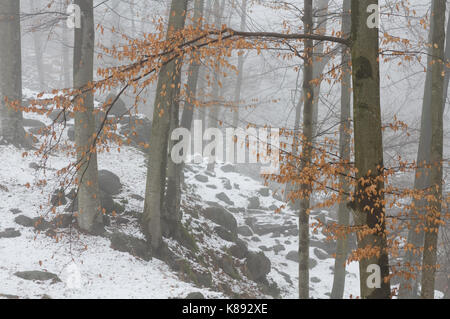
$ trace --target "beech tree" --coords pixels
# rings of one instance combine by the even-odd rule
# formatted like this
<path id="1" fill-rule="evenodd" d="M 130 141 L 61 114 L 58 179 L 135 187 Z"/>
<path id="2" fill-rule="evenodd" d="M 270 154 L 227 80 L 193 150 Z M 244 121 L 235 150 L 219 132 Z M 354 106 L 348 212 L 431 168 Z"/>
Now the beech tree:
<path id="1" fill-rule="evenodd" d="M 389 262 L 386 238 L 386 214 L 384 202 L 383 152 L 380 99 L 379 46 L 379 32 L 378 27 L 371 27 L 368 23 L 370 16 L 368 9 L 371 5 L 378 7 L 378 0 L 353 0 L 351 4 L 351 21 L 353 97 L 354 101 L 353 112 L 354 128 L 356 177 L 357 183 L 352 204 L 354 213 L 355 226 L 362 228 L 358 235 L 358 249 L 363 250 L 369 249 L 369 253 L 363 256 L 359 262 L 361 299 L 385 299 L 390 298 Z M 380 288 L 369 284 L 371 270 L 370 265 L 377 267 L 382 278 Z"/>
<path id="2" fill-rule="evenodd" d="M 97 151 L 94 141 L 95 137 L 94 99 L 92 89 L 86 90 L 93 82 L 94 58 L 95 30 L 94 26 L 93 3 L 91 0 L 78 0 L 74 3 L 79 6 L 81 10 L 81 28 L 76 28 L 75 32 L 73 66 L 73 82 L 74 88 L 79 90 L 74 102 L 75 124 L 75 140 L 77 151 L 77 174 L 78 190 L 77 194 L 78 206 L 77 218 L 79 227 L 83 230 L 90 232 L 97 231 L 102 227 L 103 223 L 100 204 L 100 196 L 98 182 Z"/>
<path id="3" fill-rule="evenodd" d="M 3 143 L 10 143 L 17 146 L 27 145 L 25 137 L 25 132 L 23 128 L 23 120 L 21 108 L 22 98 L 22 72 L 21 49 L 20 5 L 20 1 L 12 0 L 0 1 L 0 37 L 2 41 L 0 48 L 0 138 Z"/>

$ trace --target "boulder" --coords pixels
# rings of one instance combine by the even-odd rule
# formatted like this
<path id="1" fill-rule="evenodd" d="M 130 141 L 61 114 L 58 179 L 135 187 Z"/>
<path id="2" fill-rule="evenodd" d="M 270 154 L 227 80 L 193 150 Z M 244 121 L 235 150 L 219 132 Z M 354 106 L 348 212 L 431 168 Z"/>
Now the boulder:
<path id="1" fill-rule="evenodd" d="M 139 257 L 147 261 L 151 260 L 152 256 L 152 251 L 151 246 L 144 240 L 131 236 L 127 235 L 123 233 L 116 232 L 110 236 L 111 246 L 112 249 L 123 252 L 126 252 L 134 256 Z"/>
<path id="2" fill-rule="evenodd" d="M 198 174 L 199 175 L 195 175 L 194 178 L 198 181 L 202 183 L 206 183 L 210 180 L 209 179 L 208 177 L 204 175 Z"/>
<path id="3" fill-rule="evenodd" d="M 220 262 L 220 266 L 224 272 L 232 278 L 235 279 L 239 279 L 240 277 L 238 272 L 233 263 L 233 260 L 230 256 L 226 255 L 225 255 L 221 258 Z"/>
<path id="4" fill-rule="evenodd" d="M 185 298 L 186 299 L 193 299 L 191 300 L 200 299 L 205 299 L 204 295 L 202 293 L 198 292 L 192 292 L 188 294 Z"/>
<path id="5" fill-rule="evenodd" d="M 119 97 L 112 107 L 108 114 L 116 117 L 120 117 L 125 115 L 128 113 L 128 109 L 126 106 L 125 102 Z M 110 93 L 106 98 L 104 102 L 105 103 L 109 103 L 113 102 L 116 98 L 117 94 Z"/>
<path id="6" fill-rule="evenodd" d="M 65 197 L 64 190 L 62 189 L 55 191 L 52 196 L 50 202 L 51 203 L 53 207 L 57 207 L 68 204 L 67 203 L 67 201 Z"/>
<path id="7" fill-rule="evenodd" d="M 271 194 L 270 193 L 269 188 L 260 188 L 262 189 L 258 190 L 258 193 L 260 196 L 267 197 Z"/>
<path id="8" fill-rule="evenodd" d="M 220 169 L 224 172 L 227 173 L 233 172 L 236 172 L 236 168 L 231 164 L 226 164 L 222 166 L 221 167 Z"/>
<path id="9" fill-rule="evenodd" d="M 130 139 L 132 143 L 136 146 L 142 145 L 149 144 L 152 125 L 151 121 L 146 118 L 139 118 L 131 117 L 128 125 L 123 125 L 120 131 L 120 133 Z"/>
<path id="10" fill-rule="evenodd" d="M 32 119 L 23 118 L 23 125 L 24 127 L 39 128 L 45 128 L 46 126 L 46 124 L 38 120 Z"/>
<path id="11" fill-rule="evenodd" d="M 25 280 L 36 281 L 46 281 L 51 280 L 55 283 L 57 282 L 61 282 L 61 281 L 57 275 L 49 272 L 37 271 L 24 271 L 22 272 L 16 272 L 14 275 L 20 278 Z"/>
<path id="12" fill-rule="evenodd" d="M 249 204 L 248 204 L 247 208 L 250 209 L 259 209 L 260 207 L 260 201 L 258 197 L 252 197 L 248 199 Z"/>
<path id="13" fill-rule="evenodd" d="M 286 255 L 286 259 L 290 260 L 291 261 L 295 261 L 293 262 L 299 263 L 299 256 L 298 251 L 291 251 Z M 309 268 L 311 269 L 317 266 L 318 262 L 314 259 L 313 258 L 309 258 Z"/>
<path id="14" fill-rule="evenodd" d="M 119 177 L 115 174 L 107 170 L 100 170 L 98 173 L 99 188 L 106 193 L 110 195 L 119 195 L 122 189 L 122 184 Z"/>
<path id="15" fill-rule="evenodd" d="M 230 200 L 228 196 L 223 192 L 222 192 L 218 194 L 216 194 L 216 198 L 222 201 L 231 206 L 234 206 L 234 202 Z"/>
<path id="16" fill-rule="evenodd" d="M 328 253 L 323 250 L 319 248 L 314 248 L 313 253 L 314 251 L 315 256 L 320 260 L 324 260 L 330 258 L 330 255 L 329 257 Z"/>
<path id="17" fill-rule="evenodd" d="M 237 239 L 235 245 L 229 248 L 229 251 L 231 255 L 239 259 L 243 259 L 247 257 L 248 257 L 248 252 L 249 252 L 248 248 L 247 243 L 240 239 Z"/>
<path id="18" fill-rule="evenodd" d="M 21 235 L 21 233 L 13 228 L 8 228 L 1 232 L 0 233 L 0 239 L 3 238 L 13 238 L 20 237 Z"/>
<path id="19" fill-rule="evenodd" d="M 265 255 L 263 252 L 249 252 L 246 262 L 246 266 L 250 279 L 258 282 L 265 281 L 267 275 L 271 270 L 271 263 L 269 259 Z"/>
<path id="20" fill-rule="evenodd" d="M 248 237 L 252 236 L 253 234 L 252 230 L 246 225 L 242 225 L 244 226 L 239 226 L 237 231 L 239 235 L 245 236 Z"/>
<path id="21" fill-rule="evenodd" d="M 234 235 L 238 234 L 237 233 L 237 224 L 236 220 L 232 214 L 225 209 L 221 207 L 209 207 L 204 210 L 204 217 L 223 227 Z"/>
<path id="22" fill-rule="evenodd" d="M 237 238 L 233 234 L 224 228 L 220 226 L 218 226 L 214 228 L 214 232 L 221 238 L 224 240 L 231 242 L 232 242 Z"/>

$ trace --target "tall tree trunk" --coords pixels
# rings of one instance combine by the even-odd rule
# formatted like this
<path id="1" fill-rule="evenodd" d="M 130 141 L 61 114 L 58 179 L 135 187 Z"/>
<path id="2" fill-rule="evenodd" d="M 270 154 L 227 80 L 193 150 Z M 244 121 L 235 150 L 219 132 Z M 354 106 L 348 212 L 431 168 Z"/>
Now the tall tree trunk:
<path id="1" fill-rule="evenodd" d="M 89 232 L 95 232 L 100 231 L 103 226 L 100 205 L 100 195 L 98 183 L 98 173 L 96 148 L 92 146 L 95 129 L 95 121 L 93 112 L 94 108 L 94 101 L 92 91 L 88 91 L 74 100 L 75 112 L 75 141 L 77 149 L 77 159 L 79 164 L 77 176 L 79 185 L 77 197 L 78 199 L 78 210 L 77 219 L 79 227 L 83 230 Z M 80 89 L 87 86 L 93 79 L 94 55 L 95 31 L 94 25 L 93 4 L 92 0 L 76 0 L 75 4 L 79 6 L 81 10 L 81 28 L 75 29 L 73 69 L 73 84 L 76 89 Z"/>
<path id="2" fill-rule="evenodd" d="M 443 78 L 444 68 L 443 64 L 444 58 L 445 28 L 446 0 L 433 0 L 433 4 L 434 8 L 432 18 L 434 21 L 434 28 L 432 34 L 433 54 L 434 62 L 432 66 L 431 83 L 432 87 L 431 96 L 431 143 L 430 162 L 431 166 L 430 182 L 431 188 L 429 192 L 433 199 L 429 201 L 426 216 L 426 227 L 422 267 L 422 285 L 421 294 L 422 298 L 429 299 L 434 298 L 435 277 L 437 256 L 437 250 L 439 226 L 442 204 L 442 181 L 443 175 L 442 170 L 443 148 L 443 110 L 444 76 Z"/>
<path id="3" fill-rule="evenodd" d="M 383 158 L 380 99 L 379 48 L 378 27 L 370 28 L 367 22 L 371 16 L 367 9 L 372 5 L 378 6 L 378 0 L 352 0 L 351 4 L 352 66 L 352 72 L 354 99 L 354 129 L 356 174 L 357 182 L 353 205 L 355 225 L 361 227 L 368 227 L 372 232 L 358 237 L 358 248 L 362 250 L 371 248 L 379 250 L 377 255 L 369 257 L 364 256 L 359 262 L 360 274 L 360 291 L 362 299 L 390 299 L 389 260 L 387 251 L 384 198 L 384 184 L 382 180 Z M 363 179 L 367 180 L 364 184 L 359 181 Z"/>
<path id="4" fill-rule="evenodd" d="M 34 49 L 35 56 L 39 82 L 39 90 L 43 91 L 46 87 L 45 75 L 45 71 L 43 63 L 43 51 L 41 39 L 41 35 L 39 31 L 33 30 L 32 35 L 33 39 Z M 34 12 L 38 12 L 35 6 L 35 1 L 31 0 L 30 1 L 30 6 Z"/>
<path id="5" fill-rule="evenodd" d="M 318 60 L 314 60 L 314 69 L 313 78 L 320 81 L 314 86 L 313 115 L 313 137 L 315 138 L 318 132 L 319 108 L 319 102 L 320 92 L 322 81 L 323 71 L 325 67 L 328 63 L 330 59 L 330 55 L 324 55 L 324 41 L 320 41 L 315 47 L 314 50 L 314 54 Z M 319 34 L 326 34 L 328 22 L 328 12 L 329 0 L 318 0 L 316 5 L 315 12 L 318 16 L 315 28 L 315 32 Z"/>
<path id="6" fill-rule="evenodd" d="M 210 128 L 219 128 L 219 119 L 220 107 L 219 103 L 220 93 L 220 74 L 221 72 L 219 63 L 214 68 L 213 72 L 212 95 L 212 105 L 209 112 L 209 119 L 208 124 Z M 220 5 L 220 0 L 214 0 L 214 13 L 215 21 L 214 23 L 217 29 L 220 29 L 222 24 L 222 17 L 221 15 L 223 11 L 222 9 L 224 2 Z M 212 158 L 208 164 L 207 169 L 209 171 L 214 171 L 215 164 L 216 158 Z"/>
<path id="7" fill-rule="evenodd" d="M 350 162 L 350 153 L 351 135 L 348 133 L 351 126 L 351 78 L 350 57 L 350 51 L 348 47 L 343 46 L 342 51 L 342 69 L 341 98 L 340 130 L 339 133 L 339 154 L 343 162 Z M 348 236 L 337 238 L 337 243 L 335 263 L 333 286 L 331 294 L 332 299 L 343 299 L 345 284 L 346 262 L 348 251 Z M 351 31 L 350 8 L 350 0 L 344 0 L 343 8 L 342 29 L 342 35 L 347 38 Z M 350 218 L 347 200 L 339 203 L 338 214 L 338 224 L 343 227 L 349 226 Z M 345 177 L 341 177 L 340 181 L 344 193 L 348 193 L 350 189 L 349 184 Z M 343 174 L 349 175 L 348 167 Z"/>
<path id="8" fill-rule="evenodd" d="M 188 96 L 187 100 L 184 105 L 181 123 L 181 127 L 188 129 L 191 129 L 193 117 L 195 106 L 193 102 L 197 97 L 197 89 L 200 70 L 200 63 L 194 60 L 190 65 L 188 71 L 187 92 Z M 200 29 L 202 25 L 203 14 L 204 8 L 204 0 L 196 0 L 194 7 L 194 15 L 193 22 L 195 28 Z"/>
<path id="9" fill-rule="evenodd" d="M 0 2 L 0 38 L 3 42 L 0 46 L 0 142 L 9 143 L 18 146 L 26 144 L 25 139 L 25 132 L 23 128 L 23 119 L 21 110 L 17 110 L 5 101 L 5 97 L 10 102 L 18 101 L 21 106 L 22 98 L 22 73 L 21 50 L 20 11 L 20 2 L 16 0 L 5 0 Z"/>
<path id="10" fill-rule="evenodd" d="M 237 128 L 239 124 L 239 112 L 241 96 L 241 91 L 243 83 L 244 60 L 246 60 L 243 53 L 245 52 L 241 51 L 238 56 L 238 71 L 235 89 L 235 95 L 234 99 L 236 104 L 236 109 L 233 115 L 233 128 Z M 247 0 L 243 0 L 241 8 L 241 12 L 240 31 L 246 31 L 247 6 Z"/>
<path id="11" fill-rule="evenodd" d="M 148 158 L 148 164 L 146 190 L 142 226 L 147 239 L 155 250 L 159 249 L 162 241 L 161 218 L 162 210 L 164 206 L 164 195 L 166 180 L 166 173 L 167 151 L 169 137 L 172 106 L 173 102 L 178 97 L 175 96 L 178 89 L 177 74 L 180 70 L 175 61 L 171 61 L 161 67 L 158 80 L 150 142 L 150 148 Z M 173 0 L 171 4 L 167 37 L 168 40 L 175 32 L 184 28 L 187 5 L 187 0 L 178 1 Z"/>
<path id="12" fill-rule="evenodd" d="M 304 72 L 303 87 L 304 104 L 303 115 L 303 135 L 304 135 L 301 159 L 301 169 L 309 166 L 311 161 L 312 153 L 313 115 L 313 107 L 314 91 L 312 82 L 313 78 L 313 62 L 312 58 L 313 50 L 313 40 L 307 39 L 305 43 Z M 300 186 L 301 191 L 305 198 L 300 199 L 299 224 L 299 299 L 309 299 L 309 218 L 310 198 L 308 193 L 311 191 L 311 185 L 305 180 Z M 304 15 L 303 19 L 305 34 L 312 34 L 313 29 L 312 4 L 312 0 L 305 0 L 304 5 Z"/>
<path id="13" fill-rule="evenodd" d="M 417 165 L 414 183 L 414 190 L 424 190 L 430 187 L 430 174 L 428 166 L 430 163 L 431 141 L 431 111 L 432 71 L 432 48 L 428 48 L 427 67 L 422 108 L 420 135 L 417 157 Z M 419 223 L 419 216 L 424 216 L 427 204 L 426 199 L 414 199 L 414 205 L 418 212 L 411 213 L 411 219 L 407 242 L 417 247 L 417 251 L 406 251 L 404 263 L 406 267 L 410 267 L 417 269 L 416 278 L 402 278 L 399 291 L 399 298 L 404 299 L 418 298 L 418 293 L 420 278 L 419 269 L 421 265 L 421 259 L 422 255 L 419 248 L 423 247 L 424 239 L 424 233 L 415 231 Z M 432 37 L 435 20 L 430 16 L 431 24 L 429 34 L 429 43 L 432 43 Z M 431 12 L 434 12 L 434 2 L 432 2 Z"/>

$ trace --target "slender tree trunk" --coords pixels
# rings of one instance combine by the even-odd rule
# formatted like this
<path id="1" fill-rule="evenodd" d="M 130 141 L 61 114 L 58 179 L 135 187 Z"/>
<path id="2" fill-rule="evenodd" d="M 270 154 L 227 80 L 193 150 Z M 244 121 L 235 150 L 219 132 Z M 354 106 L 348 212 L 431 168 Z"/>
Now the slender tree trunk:
<path id="1" fill-rule="evenodd" d="M 159 75 L 155 102 L 149 152 L 145 202 L 142 223 L 143 230 L 147 238 L 155 250 L 159 249 L 162 241 L 161 218 L 166 180 L 166 172 L 167 150 L 169 137 L 171 116 L 173 103 L 176 98 L 179 83 L 176 83 L 177 73 L 181 71 L 174 60 L 162 66 Z M 173 0 L 171 5 L 167 38 L 168 40 L 177 31 L 184 28 L 187 5 L 187 0 L 179 1 Z"/>
<path id="2" fill-rule="evenodd" d="M 213 74 L 212 93 L 212 103 L 213 103 L 209 112 L 209 119 L 208 124 L 210 128 L 218 128 L 219 124 L 219 117 L 220 107 L 219 103 L 220 93 L 220 75 L 221 71 L 220 69 L 220 65 L 216 65 L 218 66 L 214 66 Z M 222 19 L 221 13 L 224 11 L 221 9 L 220 0 L 214 0 L 214 8 L 215 24 L 216 28 L 221 29 Z M 211 162 L 208 164 L 207 169 L 209 171 L 214 171 L 215 164 L 216 158 L 210 159 Z"/>
<path id="3" fill-rule="evenodd" d="M 236 84 L 235 89 L 235 98 L 234 98 L 236 105 L 236 109 L 233 114 L 233 128 L 237 128 L 239 124 L 239 111 L 241 96 L 241 91 L 243 83 L 244 62 L 245 58 L 242 50 L 238 56 L 238 71 Z M 247 0 L 243 0 L 241 10 L 241 14 L 240 31 L 246 31 L 247 6 Z"/>
<path id="4" fill-rule="evenodd" d="M 0 142 L 9 143 L 18 146 L 26 144 L 25 137 L 25 132 L 23 128 L 23 121 L 22 112 L 6 102 L 5 97 L 10 103 L 17 101 L 21 106 L 22 98 L 22 73 L 21 50 L 20 11 L 20 2 L 16 0 L 2 0 L 0 3 L 0 38 L 2 42 L 0 46 Z"/>
<path id="5" fill-rule="evenodd" d="M 422 267 L 422 283 L 421 296 L 425 299 L 433 299 L 434 295 L 435 279 L 439 225 L 442 205 L 442 179 L 443 175 L 442 170 L 443 148 L 443 107 L 444 79 L 443 75 L 444 71 L 443 63 L 444 57 L 445 29 L 446 0 L 433 0 L 434 9 L 432 18 L 434 21 L 434 29 L 432 33 L 433 54 L 434 62 L 432 66 L 432 70 L 431 81 L 432 85 L 431 98 L 431 146 L 430 159 L 431 169 L 430 182 L 431 188 L 429 191 L 433 198 L 428 203 L 426 223 L 427 230 L 425 233 L 423 258 Z"/>
<path id="6" fill-rule="evenodd" d="M 188 71 L 187 91 L 188 97 L 186 102 L 184 106 L 181 123 L 181 127 L 188 129 L 191 129 L 193 117 L 195 106 L 193 102 L 197 97 L 197 89 L 200 70 L 200 63 L 194 60 L 190 65 Z M 204 0 L 196 0 L 194 8 L 194 16 L 193 21 L 196 28 L 201 29 L 204 7 Z"/>
<path id="7" fill-rule="evenodd" d="M 430 187 L 430 172 L 428 166 L 430 163 L 431 141 L 431 112 L 432 70 L 431 68 L 433 59 L 432 56 L 432 49 L 428 48 L 427 67 L 422 108 L 420 136 L 417 158 L 417 165 L 414 183 L 414 190 L 424 190 Z M 418 293 L 420 278 L 419 269 L 421 265 L 421 260 L 422 254 L 420 250 L 424 243 L 424 233 L 415 231 L 419 223 L 419 216 L 425 216 L 427 203 L 425 199 L 414 199 L 414 205 L 418 211 L 410 214 L 411 219 L 407 242 L 417 247 L 417 251 L 407 251 L 404 262 L 406 267 L 410 267 L 417 269 L 416 278 L 402 278 L 399 291 L 399 299 L 405 299 L 418 298 Z M 429 43 L 432 43 L 432 37 L 435 20 L 430 17 L 431 22 L 429 36 Z M 434 12 L 434 1 L 431 8 L 431 12 Z"/>
<path id="8" fill-rule="evenodd" d="M 100 208 L 100 196 L 98 184 L 98 173 L 96 148 L 92 146 L 95 129 L 95 121 L 93 112 L 94 108 L 93 92 L 89 91 L 79 97 L 74 101 L 75 111 L 75 139 L 77 150 L 78 170 L 77 177 L 79 185 L 78 194 L 78 210 L 77 219 L 80 229 L 89 232 L 96 232 L 101 230 L 103 226 L 102 221 L 102 216 Z M 90 0 L 76 0 L 75 4 L 79 6 L 81 10 L 81 28 L 75 29 L 73 69 L 73 83 L 75 88 L 80 89 L 86 86 L 93 81 L 94 55 L 95 34 L 93 8 L 93 2 Z"/>
<path id="9" fill-rule="evenodd" d="M 318 60 L 314 60 L 314 71 L 313 78 L 319 80 L 318 84 L 314 86 L 313 115 L 313 137 L 315 138 L 318 132 L 319 106 L 320 89 L 321 89 L 323 71 L 325 67 L 330 59 L 330 55 L 324 56 L 324 52 L 325 48 L 323 40 L 316 45 L 314 50 L 314 54 Z M 315 29 L 315 32 L 319 34 L 326 34 L 327 27 L 328 23 L 328 10 L 329 0 L 318 0 L 315 11 L 318 16 Z"/>
<path id="10" fill-rule="evenodd" d="M 343 162 L 350 162 L 350 152 L 351 136 L 348 131 L 351 127 L 351 78 L 350 57 L 350 51 L 348 47 L 343 46 L 342 51 L 342 72 L 341 95 L 341 107 L 339 141 L 339 154 Z M 335 262 L 333 287 L 331 294 L 332 299 L 343 299 L 345 284 L 346 262 L 348 251 L 348 236 L 337 239 L 336 257 Z M 350 0 L 344 0 L 342 30 L 342 35 L 347 38 L 351 31 L 350 8 Z M 343 227 L 349 226 L 350 218 L 347 200 L 339 203 L 338 214 L 338 224 Z M 348 181 L 343 176 L 340 181 L 344 193 L 348 193 L 350 189 Z M 343 174 L 349 175 L 348 167 Z"/>
<path id="11" fill-rule="evenodd" d="M 389 262 L 387 251 L 384 198 L 384 182 L 382 181 L 383 157 L 382 132 L 381 127 L 379 58 L 379 43 L 378 28 L 370 28 L 368 22 L 370 14 L 367 10 L 371 4 L 378 6 L 378 0 L 352 0 L 351 4 L 352 66 L 352 72 L 354 99 L 354 128 L 356 175 L 358 183 L 355 190 L 355 199 L 353 203 L 355 226 L 366 227 L 373 232 L 358 237 L 358 249 L 365 250 L 372 248 L 378 250 L 378 254 L 370 257 L 364 257 L 359 261 L 360 275 L 360 291 L 362 299 L 390 299 Z M 360 182 L 363 178 L 367 183 Z"/>
<path id="12" fill-rule="evenodd" d="M 303 135 L 304 135 L 301 159 L 301 168 L 309 167 L 312 157 L 312 153 L 313 115 L 313 107 L 314 91 L 312 83 L 313 77 L 313 62 L 312 58 L 313 48 L 313 41 L 308 38 L 305 42 L 304 72 L 303 89 L 304 102 L 303 117 Z M 305 180 L 300 186 L 301 191 L 305 198 L 300 199 L 299 224 L 299 299 L 309 299 L 309 218 L 310 198 L 308 193 L 311 191 L 311 185 Z M 305 0 L 304 5 L 304 14 L 303 21 L 306 34 L 312 34 L 313 29 L 312 4 L 312 0 Z"/>
<path id="13" fill-rule="evenodd" d="M 35 56 L 39 82 L 39 89 L 43 91 L 46 87 L 45 74 L 45 70 L 43 64 L 43 52 L 41 36 L 39 32 L 35 30 L 34 29 L 32 33 L 34 48 Z M 31 9 L 35 12 L 37 11 L 35 5 L 35 1 L 31 0 L 29 1 Z"/>

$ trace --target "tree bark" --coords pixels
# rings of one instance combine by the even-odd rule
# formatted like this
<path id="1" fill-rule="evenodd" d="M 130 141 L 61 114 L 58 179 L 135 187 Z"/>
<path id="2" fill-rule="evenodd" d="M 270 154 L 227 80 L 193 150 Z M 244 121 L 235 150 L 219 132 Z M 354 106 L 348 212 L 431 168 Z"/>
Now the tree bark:
<path id="1" fill-rule="evenodd" d="M 92 146 L 95 132 L 94 105 L 93 95 L 91 91 L 87 91 L 74 101 L 75 113 L 75 140 L 77 151 L 77 157 L 78 165 L 77 177 L 79 185 L 77 197 L 78 203 L 78 210 L 77 219 L 80 229 L 89 232 L 97 232 L 103 227 L 99 193 L 98 178 L 97 155 L 95 146 Z M 81 89 L 93 81 L 94 55 L 95 34 L 93 8 L 93 3 L 89 0 L 76 0 L 75 4 L 79 6 L 81 10 L 81 28 L 75 29 L 73 69 L 73 84 L 76 89 Z"/>
<path id="2" fill-rule="evenodd" d="M 150 148 L 148 158 L 148 164 L 145 201 L 142 222 L 142 227 L 147 239 L 156 251 L 160 248 L 162 241 L 161 218 L 162 210 L 164 206 L 164 195 L 166 180 L 166 174 L 167 152 L 169 136 L 172 107 L 178 87 L 176 82 L 177 72 L 180 71 L 175 60 L 162 66 L 159 75 L 153 116 L 153 120 L 150 141 Z M 171 4 L 167 40 L 176 32 L 184 28 L 187 5 L 187 0 L 179 1 L 173 0 Z"/>
<path id="3" fill-rule="evenodd" d="M 310 165 L 311 159 L 313 127 L 313 111 L 314 89 L 312 84 L 313 76 L 313 63 L 312 59 L 313 49 L 313 40 L 307 39 L 305 43 L 304 72 L 303 89 L 304 102 L 303 117 L 303 133 L 304 137 L 303 142 L 301 158 L 301 170 Z M 311 184 L 304 180 L 300 188 L 304 198 L 300 199 L 299 224 L 299 299 L 309 299 L 309 218 L 310 198 L 309 194 L 311 190 Z M 312 0 L 305 0 L 304 5 L 304 14 L 303 21 L 306 34 L 312 34 L 313 29 L 312 4 Z"/>
<path id="4" fill-rule="evenodd" d="M 5 101 L 6 97 L 10 103 L 17 101 L 21 106 L 22 100 L 22 73 L 21 50 L 20 6 L 20 2 L 15 0 L 0 1 L 0 38 L 3 42 L 0 46 L 0 142 L 6 143 L 10 143 L 16 146 L 26 145 L 25 136 L 25 132 L 23 128 L 23 119 L 21 110 L 17 110 Z"/>
<path id="5" fill-rule="evenodd" d="M 444 88 L 444 68 L 443 64 L 444 58 L 445 30 L 445 22 L 446 0 L 433 0 L 434 9 L 432 18 L 434 21 L 434 28 L 432 34 L 433 54 L 434 62 L 432 66 L 431 83 L 432 87 L 431 94 L 431 106 L 430 110 L 431 122 L 430 178 L 430 182 L 431 188 L 429 192 L 433 199 L 429 201 L 426 214 L 426 226 L 422 267 L 422 282 L 421 296 L 425 299 L 434 299 L 437 252 L 438 236 L 442 205 L 442 181 L 443 175 L 442 170 L 443 148 L 443 108 L 444 102 L 443 98 Z"/>
<path id="6" fill-rule="evenodd" d="M 430 172 L 428 166 L 430 163 L 431 139 L 431 97 L 432 85 L 431 81 L 432 73 L 431 65 L 433 60 L 432 55 L 432 49 L 428 48 L 427 67 L 422 108 L 420 135 L 417 157 L 417 165 L 414 183 L 414 190 L 424 190 L 430 187 Z M 399 299 L 405 299 L 418 298 L 418 293 L 420 278 L 419 270 L 421 263 L 422 253 L 418 250 L 424 245 L 424 232 L 416 232 L 419 222 L 419 216 L 425 216 L 427 203 L 425 199 L 414 199 L 414 205 L 418 211 L 411 213 L 411 219 L 407 242 L 417 247 L 417 252 L 409 251 L 406 252 L 404 262 L 406 267 L 410 267 L 417 269 L 416 278 L 402 278 L 399 291 Z M 429 43 L 432 43 L 432 37 L 435 20 L 430 16 L 431 22 L 429 36 Z M 431 12 L 434 12 L 434 2 L 432 2 Z"/>
<path id="7" fill-rule="evenodd" d="M 350 57 L 350 52 L 349 48 L 344 46 L 342 49 L 342 69 L 341 98 L 340 130 L 339 133 L 339 153 L 342 161 L 346 163 L 350 163 L 350 152 L 351 136 L 348 131 L 351 127 L 351 78 Z M 349 238 L 346 236 L 337 239 L 337 243 L 335 263 L 333 286 L 331 294 L 331 299 L 343 299 L 345 284 L 346 262 L 348 251 L 348 244 Z M 348 36 L 351 30 L 350 9 L 350 0 L 344 0 L 342 24 L 342 34 Z M 343 201 L 339 203 L 338 214 L 338 224 L 343 227 L 349 226 L 350 219 L 349 210 L 347 205 L 348 201 Z M 349 193 L 350 189 L 348 181 L 344 177 L 340 177 L 340 181 L 343 193 Z M 349 170 L 347 166 L 344 175 L 349 175 Z"/>
<path id="8" fill-rule="evenodd" d="M 378 27 L 370 28 L 367 22 L 370 14 L 367 10 L 371 4 L 378 6 L 378 0 L 352 0 L 351 4 L 352 66 L 352 72 L 354 99 L 354 128 L 356 176 L 358 183 L 355 190 L 355 199 L 353 203 L 355 226 L 366 227 L 372 232 L 358 237 L 358 246 L 359 250 L 375 249 L 379 252 L 374 256 L 363 256 L 359 263 L 360 273 L 360 291 L 362 299 L 390 299 L 389 264 L 385 230 L 384 183 L 382 179 L 383 159 L 380 100 L 379 47 Z M 381 274 L 381 283 L 378 289 L 376 281 L 370 283 L 372 266 L 379 267 L 379 274 Z M 361 179 L 367 181 L 362 184 Z M 376 269 L 374 275 L 378 277 Z"/>
<path id="9" fill-rule="evenodd" d="M 243 75 L 245 58 L 242 50 L 238 56 L 238 71 L 235 89 L 235 98 L 234 98 L 236 105 L 236 109 L 233 114 L 233 128 L 237 128 L 239 124 L 239 112 L 241 96 L 241 91 L 243 83 Z M 243 0 L 241 10 L 242 10 L 241 15 L 240 27 L 240 31 L 246 31 L 247 5 L 247 0 Z"/>

